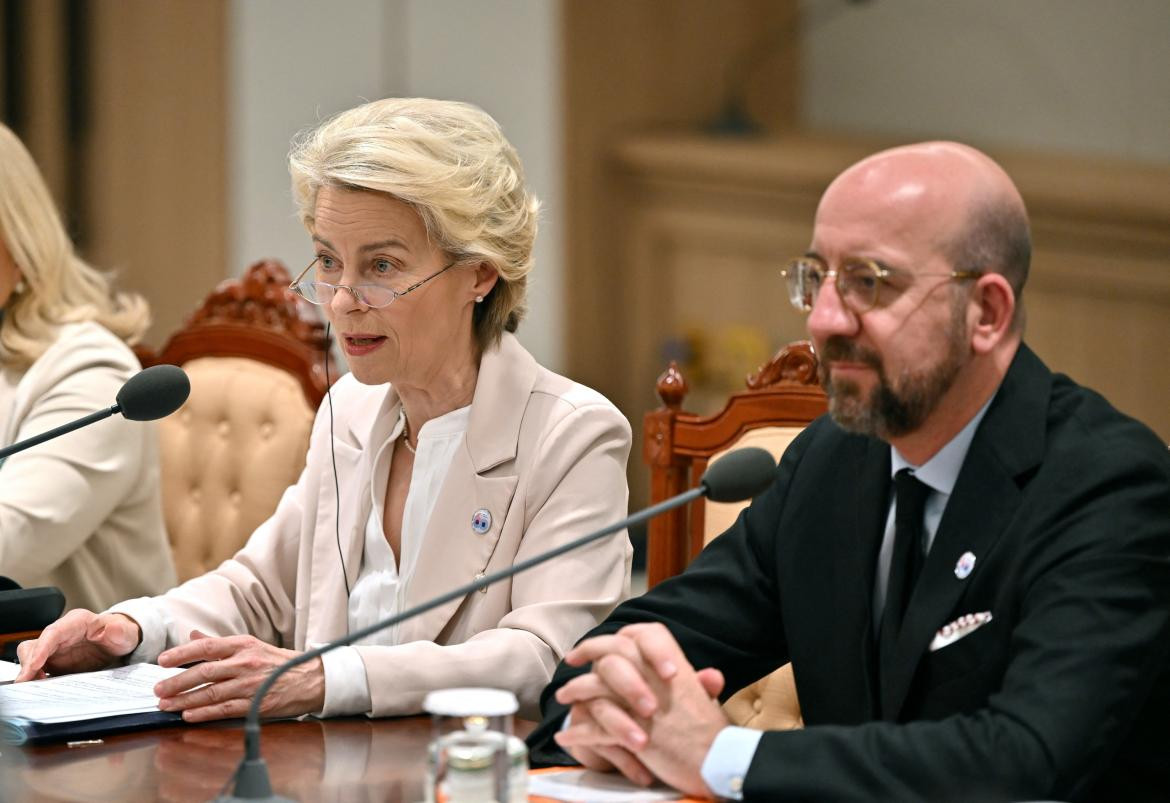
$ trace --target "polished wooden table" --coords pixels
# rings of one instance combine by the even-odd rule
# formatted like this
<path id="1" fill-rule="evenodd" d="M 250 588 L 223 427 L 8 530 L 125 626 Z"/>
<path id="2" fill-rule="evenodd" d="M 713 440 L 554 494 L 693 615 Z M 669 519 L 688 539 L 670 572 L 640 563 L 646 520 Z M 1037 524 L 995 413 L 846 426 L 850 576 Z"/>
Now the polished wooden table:
<path id="1" fill-rule="evenodd" d="M 180 726 L 113 735 L 97 744 L 69 747 L 64 744 L 30 747 L 16 753 L 5 747 L 1 800 L 35 803 L 56 801 L 208 801 L 220 793 L 242 755 L 242 732 L 239 721 L 198 726 Z M 337 801 L 415 803 L 423 800 L 427 744 L 432 736 L 429 717 L 372 720 L 364 717 L 327 720 L 281 721 L 264 725 L 262 747 L 276 793 L 301 801 Z M 524 736 L 532 729 L 533 723 L 516 722 L 516 735 Z"/>

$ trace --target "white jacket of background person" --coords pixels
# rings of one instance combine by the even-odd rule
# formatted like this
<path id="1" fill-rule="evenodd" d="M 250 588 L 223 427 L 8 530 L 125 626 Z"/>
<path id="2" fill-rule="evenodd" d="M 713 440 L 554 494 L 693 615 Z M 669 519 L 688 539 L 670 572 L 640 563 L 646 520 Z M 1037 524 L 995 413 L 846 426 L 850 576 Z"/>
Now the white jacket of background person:
<path id="1" fill-rule="evenodd" d="M 79 607 L 100 610 L 128 596 L 159 593 L 175 585 L 176 579 L 161 508 L 157 437 L 154 424 L 129 421 L 116 415 L 9 457 L 0 467 L 0 572 L 27 586 L 53 585 L 63 590 L 68 608 Z M 0 442 L 7 446 L 112 405 L 123 383 L 141 369 L 132 349 L 101 325 L 87 322 L 63 325 L 55 343 L 26 371 L 0 370 Z"/>

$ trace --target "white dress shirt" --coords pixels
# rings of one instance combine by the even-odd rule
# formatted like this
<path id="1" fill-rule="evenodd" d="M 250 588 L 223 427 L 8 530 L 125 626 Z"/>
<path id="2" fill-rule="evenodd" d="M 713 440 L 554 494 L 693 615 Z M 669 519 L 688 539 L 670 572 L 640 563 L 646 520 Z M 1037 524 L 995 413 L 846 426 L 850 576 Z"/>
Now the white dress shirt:
<path id="1" fill-rule="evenodd" d="M 928 553 L 977 428 L 991 403 L 990 398 L 968 423 L 943 447 L 923 465 L 915 466 L 891 446 L 891 479 L 900 469 L 909 468 L 918 480 L 931 488 L 925 503 L 923 523 Z M 742 801 L 742 785 L 764 731 L 728 725 L 717 735 L 700 769 L 704 782 L 718 797 Z M 896 505 L 894 491 L 891 483 L 888 513 L 875 574 L 873 609 L 875 633 L 881 621 L 894 543 Z"/>
<path id="2" fill-rule="evenodd" d="M 399 421 L 375 456 L 373 478 L 370 490 L 372 505 L 365 529 L 361 568 L 350 594 L 348 609 L 348 624 L 350 633 L 401 612 L 430 517 L 455 452 L 463 440 L 470 417 L 470 405 L 426 422 L 419 430 L 411 481 L 404 509 L 400 545 L 400 562 L 396 561 L 384 534 L 382 515 L 385 504 L 391 460 L 405 421 L 400 412 Z M 343 647 L 322 656 L 325 679 L 325 702 L 321 716 L 367 713 L 371 710 L 371 698 L 363 662 L 354 647 Z M 356 642 L 360 644 L 392 646 L 398 644 L 398 627 L 392 627 Z"/>

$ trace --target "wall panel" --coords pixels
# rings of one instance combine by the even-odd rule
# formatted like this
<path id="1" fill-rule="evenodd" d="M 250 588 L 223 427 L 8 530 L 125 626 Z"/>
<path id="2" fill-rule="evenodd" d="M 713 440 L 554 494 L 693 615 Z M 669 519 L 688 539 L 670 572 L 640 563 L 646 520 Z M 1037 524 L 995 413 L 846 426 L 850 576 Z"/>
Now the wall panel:
<path id="1" fill-rule="evenodd" d="M 90 235 L 84 250 L 88 258 L 100 267 L 117 269 L 122 286 L 142 292 L 151 303 L 155 321 L 147 340 L 158 344 L 229 271 L 226 262 L 226 6 L 224 0 L 110 0 L 89 4 L 91 48 L 89 122 L 86 150 L 85 200 Z"/>

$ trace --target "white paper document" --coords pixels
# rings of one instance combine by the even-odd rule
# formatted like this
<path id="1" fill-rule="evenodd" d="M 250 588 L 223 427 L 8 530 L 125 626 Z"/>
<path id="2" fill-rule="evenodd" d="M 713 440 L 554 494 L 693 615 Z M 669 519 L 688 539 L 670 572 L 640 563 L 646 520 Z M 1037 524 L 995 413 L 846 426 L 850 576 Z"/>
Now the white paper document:
<path id="1" fill-rule="evenodd" d="M 647 788 L 638 786 L 617 773 L 603 773 L 581 769 L 567 769 L 558 771 L 536 773 L 529 776 L 529 794 L 572 803 L 654 803 L 658 801 L 677 801 L 685 796 L 678 791 L 660 784 Z"/>
<path id="2" fill-rule="evenodd" d="M 0 709 L 5 719 L 21 719 L 43 723 L 73 722 L 102 717 L 158 711 L 158 699 L 153 690 L 155 683 L 181 672 L 183 668 L 163 668 L 157 665 L 142 663 L 93 672 L 58 676 L 40 680 L 0 687 Z"/>
<path id="3" fill-rule="evenodd" d="M 20 665 L 11 662 L 0 660 L 0 683 L 11 683 L 19 673 Z"/>

